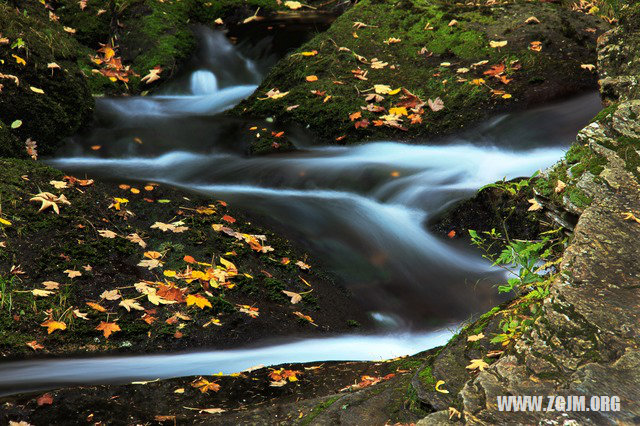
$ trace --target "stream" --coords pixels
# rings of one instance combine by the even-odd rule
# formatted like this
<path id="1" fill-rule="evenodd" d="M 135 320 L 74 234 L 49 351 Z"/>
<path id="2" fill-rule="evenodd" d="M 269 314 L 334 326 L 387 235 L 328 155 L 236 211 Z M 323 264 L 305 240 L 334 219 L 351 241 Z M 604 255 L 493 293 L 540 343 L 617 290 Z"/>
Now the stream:
<path id="1" fill-rule="evenodd" d="M 235 207 L 265 218 L 288 232 L 345 285 L 379 325 L 371 334 L 270 342 L 253 348 L 161 355 L 25 361 L 0 364 L 0 395 L 77 384 L 116 383 L 219 372 L 232 373 L 255 365 L 328 360 L 375 360 L 416 353 L 445 343 L 453 332 L 445 326 L 455 324 L 500 302 L 494 284 L 504 278 L 474 251 L 455 241 L 444 241 L 429 233 L 425 223 L 458 201 L 474 194 L 482 186 L 500 179 L 527 176 L 558 161 L 583 126 L 602 108 L 596 92 L 526 112 L 502 115 L 465 134 L 423 145 L 385 141 L 349 146 L 318 146 L 303 128 L 289 129 L 298 151 L 253 158 L 244 155 L 252 125 L 271 129 L 272 122 L 234 120 L 220 115 L 254 91 L 274 58 L 263 46 L 243 54 L 220 33 L 201 30 L 201 50 L 186 72 L 166 84 L 161 92 L 153 96 L 97 100 L 95 125 L 88 132 L 75 136 L 49 164 L 77 176 L 93 176 L 116 182 L 155 181 L 223 199 Z M 103 146 L 98 152 L 90 148 L 95 145 Z"/>

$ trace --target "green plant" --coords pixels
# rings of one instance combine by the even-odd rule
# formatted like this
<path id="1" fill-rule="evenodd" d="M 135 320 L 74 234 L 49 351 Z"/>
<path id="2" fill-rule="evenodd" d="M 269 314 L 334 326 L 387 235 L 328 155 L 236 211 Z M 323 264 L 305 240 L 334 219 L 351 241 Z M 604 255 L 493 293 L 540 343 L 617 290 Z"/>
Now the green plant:
<path id="1" fill-rule="evenodd" d="M 562 228 L 558 228 L 541 234 L 539 240 L 512 240 L 506 239 L 494 229 L 479 234 L 474 230 L 469 230 L 473 245 L 483 250 L 483 257 L 491 261 L 493 266 L 497 266 L 507 271 L 511 277 L 507 279 L 507 283 L 498 286 L 499 293 L 515 293 L 518 297 L 511 305 L 502 312 L 503 318 L 499 323 L 502 333 L 498 334 L 490 341 L 507 345 L 514 341 L 526 331 L 533 323 L 540 312 L 542 300 L 549 295 L 549 289 L 557 271 L 557 266 L 561 260 L 559 254 L 566 244 L 567 238 L 561 234 Z M 503 247 L 497 251 L 496 246 Z"/>
<path id="2" fill-rule="evenodd" d="M 517 181 L 506 181 L 506 177 L 501 181 L 494 183 L 488 184 L 480 188 L 478 192 L 479 192 L 487 188 L 495 188 L 500 189 L 508 193 L 513 196 L 518 194 L 525 188 L 529 187 L 531 180 L 539 175 L 539 171 L 537 171 L 529 178 L 525 179 L 521 179 Z"/>

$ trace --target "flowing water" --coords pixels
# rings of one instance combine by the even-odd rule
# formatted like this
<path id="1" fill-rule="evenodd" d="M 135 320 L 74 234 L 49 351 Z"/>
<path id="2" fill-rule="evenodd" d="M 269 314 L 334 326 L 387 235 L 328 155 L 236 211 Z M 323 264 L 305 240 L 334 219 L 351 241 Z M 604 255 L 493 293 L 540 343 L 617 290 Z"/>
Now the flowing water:
<path id="1" fill-rule="evenodd" d="M 507 177 L 526 176 L 559 160 L 576 134 L 600 109 L 598 94 L 591 94 L 531 111 L 501 116 L 462 136 L 420 145 L 385 141 L 345 147 L 317 146 L 303 130 L 291 129 L 298 152 L 250 158 L 244 155 L 251 125 L 271 128 L 271 122 L 242 121 L 219 116 L 254 91 L 260 80 L 264 62 L 247 60 L 220 33 L 203 32 L 203 51 L 190 72 L 169 83 L 157 96 L 97 100 L 96 125 L 87 133 L 74 137 L 63 151 L 48 163 L 69 173 L 125 182 L 136 180 L 161 182 L 224 199 L 234 206 L 267 218 L 276 226 L 286 229 L 349 288 L 380 325 L 377 335 L 312 339 L 248 349 L 143 357 L 117 357 L 82 360 L 32 361 L 0 365 L 0 393 L 84 382 L 87 371 L 101 371 L 91 376 L 91 383 L 112 382 L 222 371 L 233 372 L 257 364 L 338 359 L 372 359 L 412 353 L 443 343 L 451 332 L 431 331 L 436 326 L 460 321 L 497 303 L 494 284 L 503 277 L 476 254 L 460 245 L 434 237 L 424 224 L 460 199 L 471 196 L 480 186 Z M 91 145 L 103 145 L 101 151 L 92 151 Z"/>

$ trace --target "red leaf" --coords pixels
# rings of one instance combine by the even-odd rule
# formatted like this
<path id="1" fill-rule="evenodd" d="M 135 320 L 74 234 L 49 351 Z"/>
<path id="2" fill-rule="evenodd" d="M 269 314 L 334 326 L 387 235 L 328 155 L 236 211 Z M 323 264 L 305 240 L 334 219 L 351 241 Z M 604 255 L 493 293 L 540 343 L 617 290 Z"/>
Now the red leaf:
<path id="1" fill-rule="evenodd" d="M 53 402 L 53 398 L 50 393 L 45 393 L 37 399 L 37 404 L 38 406 L 47 405 L 51 405 Z"/>

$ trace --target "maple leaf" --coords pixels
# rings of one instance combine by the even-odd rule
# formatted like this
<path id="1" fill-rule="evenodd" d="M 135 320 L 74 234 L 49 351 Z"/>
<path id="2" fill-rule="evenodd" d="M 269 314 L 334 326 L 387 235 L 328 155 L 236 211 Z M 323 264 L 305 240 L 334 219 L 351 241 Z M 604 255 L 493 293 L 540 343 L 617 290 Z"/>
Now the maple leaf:
<path id="1" fill-rule="evenodd" d="M 238 305 L 240 304 L 236 305 L 238 308 L 239 312 L 245 313 L 252 317 L 253 318 L 255 318 L 259 316 L 259 310 L 257 307 L 253 307 L 248 305 Z"/>
<path id="2" fill-rule="evenodd" d="M 145 309 L 135 300 L 133 299 L 123 299 L 118 305 L 124 307 L 127 311 L 131 312 L 131 309 L 140 310 L 140 311 Z"/>
<path id="3" fill-rule="evenodd" d="M 64 330 L 68 327 L 67 326 L 64 322 L 59 321 L 55 321 L 51 319 L 49 319 L 41 324 L 41 326 L 46 327 L 47 327 L 48 334 L 50 334 L 56 330 Z"/>
<path id="4" fill-rule="evenodd" d="M 26 343 L 25 343 L 26 345 L 35 351 L 42 349 L 44 349 L 44 346 L 38 343 L 38 342 L 34 340 Z"/>
<path id="5" fill-rule="evenodd" d="M 147 247 L 147 243 L 136 233 L 132 233 L 134 234 L 130 234 L 126 237 L 125 238 L 131 242 L 139 245 L 140 247 L 145 248 Z"/>
<path id="6" fill-rule="evenodd" d="M 116 237 L 118 235 L 114 232 L 109 230 L 99 230 L 97 231 L 101 237 L 112 239 Z"/>
<path id="7" fill-rule="evenodd" d="M 361 128 L 366 128 L 368 127 L 370 123 L 368 119 L 365 119 L 357 121 L 353 124 L 356 129 Z"/>
<path id="8" fill-rule="evenodd" d="M 502 74 L 505 70 L 506 68 L 504 64 L 504 63 L 498 65 L 494 65 L 488 70 L 483 73 L 484 75 L 495 76 Z"/>
<path id="9" fill-rule="evenodd" d="M 186 298 L 186 302 L 187 306 L 195 305 L 199 307 L 200 309 L 204 309 L 206 307 L 212 308 L 212 306 L 209 300 L 203 296 L 199 294 L 189 294 Z"/>
<path id="10" fill-rule="evenodd" d="M 199 389 L 202 393 L 206 393 L 211 390 L 217 393 L 220 389 L 220 385 L 218 383 L 209 381 L 209 380 L 202 378 L 200 378 L 192 383 L 192 387 Z"/>
<path id="11" fill-rule="evenodd" d="M 57 189 L 64 189 L 69 187 L 67 182 L 63 181 L 50 180 L 52 181 L 48 182 Z"/>
<path id="12" fill-rule="evenodd" d="M 113 322 L 107 322 L 101 321 L 99 325 L 95 328 L 97 329 L 95 330 L 102 331 L 105 338 L 108 339 L 112 333 L 116 332 L 121 331 L 121 329 L 117 323 Z"/>
<path id="13" fill-rule="evenodd" d="M 118 289 L 116 289 L 112 290 L 104 291 L 100 296 L 101 298 L 106 300 L 113 301 L 121 298 L 121 294 L 120 296 Z"/>
<path id="14" fill-rule="evenodd" d="M 563 192 L 566 187 L 566 182 L 565 184 L 562 180 L 558 179 L 557 182 L 556 186 L 554 190 L 555 193 L 559 193 Z"/>
<path id="15" fill-rule="evenodd" d="M 389 114 L 401 116 L 407 116 L 408 114 L 408 112 L 406 108 L 404 107 L 393 107 L 389 109 Z"/>
<path id="16" fill-rule="evenodd" d="M 157 66 L 152 69 L 150 69 L 148 74 L 141 78 L 141 81 L 147 83 L 145 84 L 149 84 L 160 79 L 160 74 L 163 70 L 161 66 Z"/>
<path id="17" fill-rule="evenodd" d="M 311 266 L 301 261 L 297 261 L 295 264 L 301 269 L 306 270 L 310 269 L 311 267 Z"/>
<path id="18" fill-rule="evenodd" d="M 374 90 L 376 94 L 381 94 L 379 95 L 385 94 L 389 94 L 387 93 L 391 92 L 391 87 L 387 85 L 377 84 L 378 85 L 374 85 Z"/>
<path id="19" fill-rule="evenodd" d="M 528 211 L 537 211 L 542 209 L 543 208 L 541 204 L 534 198 L 530 199 L 528 199 L 528 202 L 532 204 L 531 205 L 528 209 Z"/>
<path id="20" fill-rule="evenodd" d="M 82 274 L 80 271 L 67 269 L 63 272 L 67 274 L 69 278 L 72 278 L 82 276 Z"/>
<path id="21" fill-rule="evenodd" d="M 472 359 L 469 365 L 465 367 L 466 369 L 483 371 L 490 365 L 481 359 Z"/>
<path id="22" fill-rule="evenodd" d="M 362 114 L 359 110 L 358 112 L 353 113 L 349 115 L 350 121 L 354 121 L 360 118 L 361 118 Z"/>
<path id="23" fill-rule="evenodd" d="M 281 92 L 277 89 L 274 88 L 265 93 L 266 97 L 267 98 L 258 98 L 259 100 L 272 99 L 279 99 L 284 97 L 290 92 Z"/>
<path id="24" fill-rule="evenodd" d="M 302 297 L 299 293 L 282 290 L 282 291 L 286 296 L 291 298 L 290 302 L 293 304 L 297 304 L 298 303 L 302 300 Z"/>
<path id="25" fill-rule="evenodd" d="M 224 215 L 221 219 L 229 223 L 233 223 L 236 222 L 236 219 L 228 215 Z"/>
<path id="26" fill-rule="evenodd" d="M 428 99 L 428 104 L 431 110 L 435 112 L 442 110 L 445 106 L 444 107 L 444 102 L 439 97 L 434 100 Z"/>
<path id="27" fill-rule="evenodd" d="M 155 229 L 159 229 L 163 232 L 171 231 L 176 228 L 175 227 L 174 225 L 160 222 L 156 222 L 149 228 Z"/>
<path id="28" fill-rule="evenodd" d="M 55 290 L 59 289 L 59 286 L 60 284 L 54 281 L 45 281 L 41 284 L 48 290 Z"/>
<path id="29" fill-rule="evenodd" d="M 384 68 L 389 65 L 388 64 L 387 62 L 383 62 L 377 59 L 378 58 L 373 58 L 371 61 L 371 68 L 374 69 L 380 69 Z"/>
<path id="30" fill-rule="evenodd" d="M 42 204 L 38 212 L 42 212 L 50 207 L 53 209 L 56 214 L 59 214 L 59 208 L 58 203 L 66 204 L 70 205 L 71 203 L 66 199 L 65 195 L 57 196 L 48 192 L 41 192 L 30 199 L 30 201 L 42 202 Z"/>
<path id="31" fill-rule="evenodd" d="M 47 297 L 54 293 L 53 292 L 48 290 L 38 289 L 35 289 L 31 290 L 31 292 L 34 296 L 45 297 Z"/>

